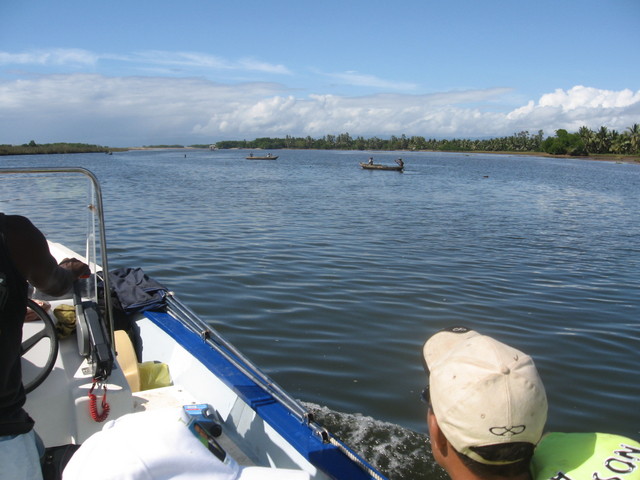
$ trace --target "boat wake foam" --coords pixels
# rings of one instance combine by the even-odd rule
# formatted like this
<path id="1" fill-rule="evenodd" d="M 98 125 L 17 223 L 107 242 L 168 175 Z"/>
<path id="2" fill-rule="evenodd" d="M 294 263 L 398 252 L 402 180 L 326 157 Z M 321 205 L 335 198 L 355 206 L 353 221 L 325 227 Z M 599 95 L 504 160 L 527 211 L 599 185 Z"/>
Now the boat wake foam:
<path id="1" fill-rule="evenodd" d="M 385 422 L 357 413 L 344 413 L 331 410 L 327 407 L 303 401 L 304 406 L 312 413 L 316 421 L 325 427 L 383 473 L 391 480 L 444 480 L 449 478 L 446 474 L 435 462 L 431 453 L 430 441 L 428 436 L 399 426 L 391 423 Z"/>

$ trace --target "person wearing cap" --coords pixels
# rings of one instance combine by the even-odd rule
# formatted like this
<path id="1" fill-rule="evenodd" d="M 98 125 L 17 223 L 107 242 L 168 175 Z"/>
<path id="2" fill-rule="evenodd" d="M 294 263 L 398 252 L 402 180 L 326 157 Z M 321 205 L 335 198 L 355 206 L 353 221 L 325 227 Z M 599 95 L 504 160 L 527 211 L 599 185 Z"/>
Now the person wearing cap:
<path id="1" fill-rule="evenodd" d="M 464 327 L 456 327 L 436 333 L 423 346 L 424 359 L 429 376 L 427 391 L 429 396 L 428 424 L 434 458 L 447 472 L 452 480 L 475 480 L 496 479 L 531 480 L 530 463 L 536 446 L 542 436 L 546 421 L 548 405 L 544 387 L 531 357 L 501 342 Z"/>
<path id="2" fill-rule="evenodd" d="M 501 342 L 464 327 L 456 327 L 436 333 L 423 346 L 425 366 L 429 374 L 429 383 L 423 395 L 429 404 L 428 421 L 433 456 L 453 480 L 532 480 L 574 480 L 588 478 L 599 479 L 640 480 L 640 443 L 624 436 L 605 433 L 543 433 L 547 417 L 548 406 L 544 387 L 531 357 Z"/>

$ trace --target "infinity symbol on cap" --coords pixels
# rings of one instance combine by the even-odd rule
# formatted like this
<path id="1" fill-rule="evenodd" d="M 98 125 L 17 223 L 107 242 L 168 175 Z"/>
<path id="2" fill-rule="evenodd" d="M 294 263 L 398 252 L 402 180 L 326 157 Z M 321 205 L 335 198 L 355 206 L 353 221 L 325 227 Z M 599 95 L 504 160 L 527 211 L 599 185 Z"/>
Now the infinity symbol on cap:
<path id="1" fill-rule="evenodd" d="M 527 427 L 524 425 L 517 425 L 519 426 L 503 427 L 493 427 L 488 430 L 492 433 L 497 436 L 505 436 L 509 434 L 517 435 L 523 433 Z"/>

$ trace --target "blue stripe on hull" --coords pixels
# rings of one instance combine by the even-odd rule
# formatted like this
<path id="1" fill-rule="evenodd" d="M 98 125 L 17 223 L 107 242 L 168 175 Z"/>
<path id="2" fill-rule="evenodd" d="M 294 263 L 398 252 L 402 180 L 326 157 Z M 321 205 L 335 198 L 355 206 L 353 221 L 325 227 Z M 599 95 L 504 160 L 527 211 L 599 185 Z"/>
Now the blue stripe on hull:
<path id="1" fill-rule="evenodd" d="M 263 389 L 245 375 L 218 352 L 207 344 L 195 333 L 188 329 L 180 322 L 167 313 L 150 311 L 143 314 L 153 322 L 199 360 L 206 368 L 223 381 L 249 405 L 305 458 L 317 468 L 336 480 L 370 480 L 372 477 L 351 460 L 334 445 L 325 443 L 309 428 L 295 417 L 268 392 Z"/>

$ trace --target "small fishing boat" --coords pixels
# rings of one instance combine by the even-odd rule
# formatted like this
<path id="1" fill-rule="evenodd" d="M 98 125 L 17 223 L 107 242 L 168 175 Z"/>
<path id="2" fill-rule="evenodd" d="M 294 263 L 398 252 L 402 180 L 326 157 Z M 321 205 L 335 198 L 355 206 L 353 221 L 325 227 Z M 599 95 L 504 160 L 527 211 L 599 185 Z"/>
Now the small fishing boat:
<path id="1" fill-rule="evenodd" d="M 403 171 L 404 167 L 404 165 L 391 165 L 377 164 L 363 163 L 358 164 L 364 169 L 377 170 L 402 171 Z"/>
<path id="2" fill-rule="evenodd" d="M 196 478 L 218 478 L 298 480 L 385 480 L 383 475 L 313 418 L 311 413 L 180 300 L 175 293 L 156 282 L 139 269 L 109 270 L 101 192 L 95 175 L 82 168 L 43 168 L 39 169 L 0 169 L 0 184 L 9 174 L 46 184 L 37 175 L 44 175 L 47 187 L 71 176 L 89 184 L 89 201 L 81 194 L 79 200 L 88 217 L 78 221 L 87 228 L 87 236 L 76 245 L 87 245 L 83 255 L 49 239 L 50 252 L 58 259 L 76 256 L 91 267 L 91 277 L 77 282 L 72 292 L 62 298 L 48 298 L 36 290 L 29 303 L 40 319 L 25 323 L 23 331 L 23 380 L 27 394 L 26 411 L 35 419 L 35 429 L 46 445 L 45 467 L 55 472 L 64 465 L 67 478 L 91 478 L 95 472 L 102 478 L 136 478 L 135 466 L 144 465 L 146 476 L 156 472 L 178 471 L 183 476 L 193 468 Z M 59 340 L 56 333 L 64 319 L 60 313 L 70 314 L 76 331 Z M 48 313 L 32 300 L 48 301 L 51 307 Z"/>
<path id="3" fill-rule="evenodd" d="M 255 156 L 251 154 L 245 158 L 251 160 L 274 160 L 278 159 L 278 156 L 275 156 L 269 153 L 270 154 L 268 154 L 264 156 Z"/>

